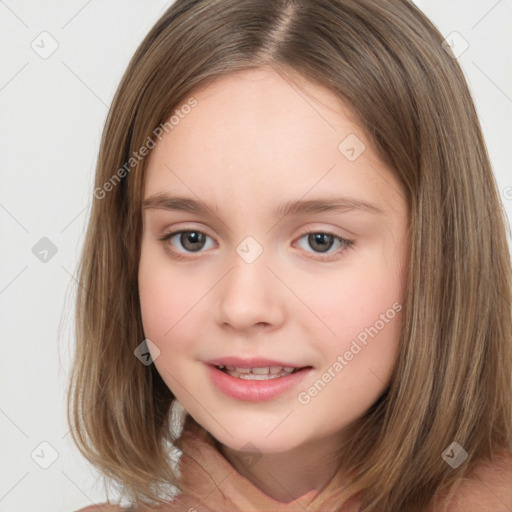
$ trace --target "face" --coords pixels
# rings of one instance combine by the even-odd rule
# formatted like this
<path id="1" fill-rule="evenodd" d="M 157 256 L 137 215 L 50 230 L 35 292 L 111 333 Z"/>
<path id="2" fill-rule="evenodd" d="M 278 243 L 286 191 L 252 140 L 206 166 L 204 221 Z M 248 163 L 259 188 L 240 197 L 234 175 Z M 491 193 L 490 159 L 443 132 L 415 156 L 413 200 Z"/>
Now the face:
<path id="1" fill-rule="evenodd" d="M 150 154 L 144 186 L 144 226 L 139 273 L 139 287 L 143 327 L 157 369 L 168 387 L 188 412 L 223 445 L 238 450 L 250 442 L 263 453 L 280 452 L 341 434 L 346 426 L 359 417 L 377 400 L 388 384 L 397 359 L 407 248 L 407 208 L 398 181 L 377 155 L 355 117 L 339 98 L 319 85 L 286 79 L 271 69 L 257 69 L 229 75 L 193 92 L 194 107 L 184 108 Z M 242 378 L 247 367 L 269 367 L 280 376 L 273 378 L 251 371 L 250 379 Z M 212 365 L 213 361 L 244 369 L 230 375 Z M 295 201 L 309 201 L 309 208 L 284 209 Z M 291 375 L 279 372 L 282 365 L 298 369 Z M 197 202 L 205 211 L 193 208 Z"/>

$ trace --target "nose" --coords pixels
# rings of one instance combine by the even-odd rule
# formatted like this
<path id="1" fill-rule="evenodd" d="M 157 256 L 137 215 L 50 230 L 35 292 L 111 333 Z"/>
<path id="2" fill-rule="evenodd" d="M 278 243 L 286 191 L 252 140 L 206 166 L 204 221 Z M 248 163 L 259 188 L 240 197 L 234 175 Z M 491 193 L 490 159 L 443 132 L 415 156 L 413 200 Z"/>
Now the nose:
<path id="1" fill-rule="evenodd" d="M 285 312 L 284 307 L 285 301 L 290 299 L 286 297 L 286 289 L 272 271 L 268 267 L 265 259 L 261 257 L 251 263 L 237 262 L 222 280 L 217 288 L 217 300 L 215 314 L 215 320 L 217 324 L 224 328 L 228 326 L 235 330 L 246 331 L 251 329 L 264 327 L 268 329 L 278 328 L 283 322 Z"/>

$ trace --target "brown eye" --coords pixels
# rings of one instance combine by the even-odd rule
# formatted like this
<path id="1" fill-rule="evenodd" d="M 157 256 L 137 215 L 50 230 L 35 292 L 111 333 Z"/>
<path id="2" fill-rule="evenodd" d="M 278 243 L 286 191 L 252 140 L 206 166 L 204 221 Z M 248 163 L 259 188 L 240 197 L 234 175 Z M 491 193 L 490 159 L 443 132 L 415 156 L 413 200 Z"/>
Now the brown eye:
<path id="1" fill-rule="evenodd" d="M 306 232 L 301 235 L 300 240 L 307 236 L 306 247 L 300 247 L 305 251 L 309 252 L 308 247 L 314 250 L 313 251 L 314 254 L 325 254 L 329 256 L 344 252 L 353 242 L 350 240 L 345 239 L 335 234 L 327 232 Z M 334 251 L 328 252 L 335 244 L 339 244 L 339 249 Z"/>
<path id="2" fill-rule="evenodd" d="M 329 234 L 323 233 L 312 233 L 308 235 L 308 244 L 313 248 L 317 248 L 321 252 L 327 252 L 332 246 L 334 242 L 334 236 Z"/>
<path id="3" fill-rule="evenodd" d="M 179 240 L 184 248 L 190 251 L 196 251 L 201 249 L 204 244 L 205 240 L 205 236 L 203 233 L 196 231 L 182 231 Z"/>
<path id="4" fill-rule="evenodd" d="M 161 239 L 162 242 L 172 241 L 173 238 L 177 238 L 180 244 L 184 250 L 177 251 L 174 249 L 170 249 L 174 252 L 180 253 L 193 252 L 200 252 L 205 245 L 206 238 L 211 238 L 203 232 L 195 230 L 180 230 L 182 231 L 177 231 L 164 235 Z M 176 242 L 173 243 L 169 242 L 169 245 L 175 245 Z"/>

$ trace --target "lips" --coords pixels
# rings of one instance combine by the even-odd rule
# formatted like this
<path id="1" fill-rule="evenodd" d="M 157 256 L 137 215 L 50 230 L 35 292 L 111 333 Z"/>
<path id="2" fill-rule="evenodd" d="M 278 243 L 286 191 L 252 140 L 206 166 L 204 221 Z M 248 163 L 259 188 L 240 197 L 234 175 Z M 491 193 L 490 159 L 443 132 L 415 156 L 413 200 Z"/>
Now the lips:
<path id="1" fill-rule="evenodd" d="M 290 361 L 270 359 L 262 357 L 251 357 L 226 356 L 205 361 L 212 383 L 227 396 L 240 400 L 257 402 L 271 399 L 285 393 L 295 387 L 313 370 L 313 366 Z"/>
<path id="2" fill-rule="evenodd" d="M 286 376 L 296 372 L 304 368 L 293 363 L 279 361 L 261 358 L 244 359 L 236 357 L 227 357 L 208 362 L 218 369 L 234 377 L 246 379 L 256 379 L 263 380 L 269 378 L 274 378 Z"/>
<path id="3" fill-rule="evenodd" d="M 232 366 L 225 366 L 221 365 L 215 367 L 233 377 L 251 380 L 265 380 L 275 378 L 279 378 L 290 375 L 298 371 L 298 368 L 288 367 L 284 368 L 280 367 L 247 368 L 236 367 Z"/>
<path id="4" fill-rule="evenodd" d="M 253 402 L 257 402 L 271 399 L 285 394 L 298 386 L 303 379 L 312 372 L 312 367 L 296 367 L 295 371 L 284 376 L 254 375 L 248 380 L 249 374 L 234 376 L 218 368 L 214 360 L 205 365 L 209 376 L 213 385 L 225 395 L 234 399 Z M 282 362 L 277 361 L 263 360 L 263 364 L 282 364 Z M 262 364 L 262 360 L 255 361 L 253 358 L 250 364 Z M 241 364 L 248 364 L 247 360 Z M 239 358 L 237 363 L 240 364 Z"/>
<path id="5" fill-rule="evenodd" d="M 303 365 L 288 361 L 268 359 L 260 357 L 244 358 L 233 356 L 227 356 L 206 361 L 207 364 L 219 367 L 219 366 L 241 368 L 259 368 L 274 367 L 285 368 L 300 369 L 305 367 L 308 365 Z"/>

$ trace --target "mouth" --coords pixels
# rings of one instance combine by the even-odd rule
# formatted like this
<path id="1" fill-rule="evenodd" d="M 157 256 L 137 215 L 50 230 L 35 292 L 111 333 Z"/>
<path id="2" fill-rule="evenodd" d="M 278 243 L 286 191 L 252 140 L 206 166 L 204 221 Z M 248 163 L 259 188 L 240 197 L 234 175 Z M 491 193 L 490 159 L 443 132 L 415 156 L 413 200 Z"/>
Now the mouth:
<path id="1" fill-rule="evenodd" d="M 278 366 L 279 362 L 272 360 L 273 366 L 260 366 L 264 364 L 270 364 L 269 360 L 264 361 L 255 359 L 250 362 L 231 358 L 228 365 L 228 361 L 211 361 L 207 364 L 208 374 L 214 387 L 229 397 L 242 401 L 257 402 L 273 399 L 290 392 L 294 389 L 310 375 L 313 370 L 313 366 Z"/>
<path id="2" fill-rule="evenodd" d="M 305 367 L 284 367 L 280 366 L 258 367 L 239 367 L 227 365 L 213 365 L 219 370 L 227 374 L 232 377 L 245 380 L 267 380 L 281 378 L 289 376 L 302 370 L 311 368 L 311 366 Z"/>

